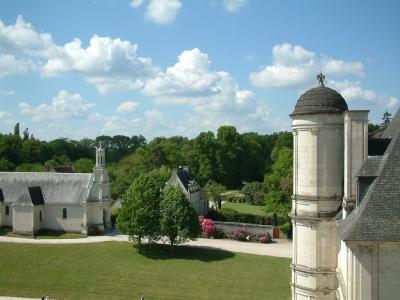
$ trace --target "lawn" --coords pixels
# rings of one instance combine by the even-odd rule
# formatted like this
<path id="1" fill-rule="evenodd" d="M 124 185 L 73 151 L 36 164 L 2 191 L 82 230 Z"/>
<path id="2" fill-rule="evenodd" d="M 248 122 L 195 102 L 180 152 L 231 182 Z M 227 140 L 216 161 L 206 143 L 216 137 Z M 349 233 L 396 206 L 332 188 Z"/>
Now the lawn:
<path id="1" fill-rule="evenodd" d="M 255 215 L 260 215 L 262 216 L 267 215 L 265 211 L 262 209 L 265 207 L 261 206 L 253 205 L 245 203 L 241 203 L 225 202 L 224 204 L 223 202 L 222 208 L 228 208 L 233 209 L 239 212 L 239 213 L 243 213 Z"/>
<path id="2" fill-rule="evenodd" d="M 70 245 L 49 245 L 0 243 L 0 295 L 32 297 L 40 297 L 44 295 L 59 299 L 139 299 L 143 293 L 146 300 L 153 299 L 290 299 L 290 259 L 244 254 L 238 254 L 220 250 L 180 247 L 171 252 L 169 248 L 162 245 L 146 248 L 140 252 L 128 242 L 108 242 L 106 243 Z"/>
<path id="3" fill-rule="evenodd" d="M 85 238 L 85 236 L 81 234 L 77 233 L 69 233 L 53 231 L 43 230 L 37 233 L 37 239 L 70 239 L 81 238 Z M 11 228 L 0 228 L 0 236 L 18 237 L 27 238 L 33 238 L 33 236 L 27 235 L 18 235 L 13 233 Z"/>

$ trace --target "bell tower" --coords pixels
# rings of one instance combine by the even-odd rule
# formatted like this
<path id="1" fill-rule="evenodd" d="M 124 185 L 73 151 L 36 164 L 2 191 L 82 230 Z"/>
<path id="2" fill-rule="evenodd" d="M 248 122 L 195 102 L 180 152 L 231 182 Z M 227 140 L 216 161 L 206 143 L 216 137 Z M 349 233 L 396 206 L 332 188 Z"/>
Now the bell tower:
<path id="1" fill-rule="evenodd" d="M 291 218 L 293 227 L 293 255 L 291 267 L 292 271 L 292 299 L 298 300 L 313 299 L 331 300 L 336 299 L 336 269 L 337 265 L 335 216 L 340 212 L 343 195 L 344 141 L 344 118 L 343 113 L 348 109 L 345 101 L 340 94 L 324 85 L 325 76 L 320 73 L 317 77 L 319 82 L 318 86 L 307 91 L 299 98 L 291 116 L 294 141 L 293 189 Z"/>
<path id="2" fill-rule="evenodd" d="M 107 171 L 105 167 L 106 166 L 105 155 L 105 150 L 102 146 L 101 141 L 98 148 L 96 146 L 96 163 L 93 169 L 94 179 L 94 186 L 96 186 L 95 191 L 98 191 L 93 196 L 97 199 L 101 201 L 109 201 L 109 179 Z"/>

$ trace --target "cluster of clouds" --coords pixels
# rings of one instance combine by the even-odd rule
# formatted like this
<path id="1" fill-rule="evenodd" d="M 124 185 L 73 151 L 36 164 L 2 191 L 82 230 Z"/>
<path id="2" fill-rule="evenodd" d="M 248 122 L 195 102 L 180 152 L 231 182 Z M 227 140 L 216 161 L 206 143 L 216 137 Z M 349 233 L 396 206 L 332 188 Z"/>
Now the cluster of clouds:
<path id="1" fill-rule="evenodd" d="M 182 51 L 177 57 L 176 63 L 164 69 L 154 65 L 151 59 L 138 54 L 138 45 L 129 41 L 93 35 L 86 48 L 78 38 L 63 45 L 56 45 L 50 33 L 38 33 L 32 25 L 19 16 L 15 24 L 7 26 L 0 21 L 0 78 L 15 75 L 23 75 L 34 71 L 44 77 L 52 77 L 72 74 L 80 76 L 96 87 L 101 94 L 131 90 L 136 90 L 144 97 L 152 100 L 156 105 L 185 106 L 191 108 L 191 112 L 172 123 L 168 121 L 168 116 L 157 110 L 144 110 L 140 116 L 134 118 L 130 116 L 140 108 L 140 101 L 124 100 L 115 108 L 114 115 L 105 116 L 93 111 L 95 105 L 77 94 L 62 90 L 50 101 L 46 101 L 36 106 L 21 101 L 19 108 L 22 114 L 30 116 L 32 121 L 37 122 L 47 121 L 56 124 L 59 119 L 83 119 L 89 122 L 105 124 L 99 133 L 119 132 L 124 134 L 128 127 L 140 129 L 143 134 L 151 132 L 155 127 L 162 128 L 167 135 L 171 132 L 188 135 L 192 129 L 194 134 L 205 128 L 215 129 L 224 124 L 235 124 L 240 131 L 259 129 L 261 124 L 269 123 L 276 130 L 287 129 L 288 125 L 275 118 L 263 99 L 258 99 L 252 90 L 240 88 L 239 84 L 228 72 L 215 70 L 208 54 L 197 48 Z M 397 106 L 399 102 L 394 96 L 381 95 L 376 91 L 364 88 L 361 79 L 367 74 L 361 61 L 345 61 L 314 52 L 299 45 L 284 43 L 273 46 L 272 52 L 272 63 L 263 66 L 249 75 L 249 80 L 253 87 L 263 89 L 287 89 L 303 91 L 315 84 L 315 75 L 322 70 L 331 79 L 328 83 L 340 92 L 348 101 L 362 101 L 376 104 L 391 108 Z M 175 18 L 182 6 L 180 0 L 148 0 L 146 16 L 156 22 L 167 23 Z M 239 10 L 249 1 L 241 0 L 225 0 L 223 3 L 226 10 L 232 13 Z M 133 0 L 130 5 L 136 9 L 144 4 L 146 0 Z M 2 111 L 0 117 L 11 120 L 11 116 Z M 14 93 L 0 89 L 0 93 Z"/>
<path id="2" fill-rule="evenodd" d="M 259 88 L 270 89 L 276 88 L 283 89 L 297 89 L 303 91 L 313 85 L 315 81 L 315 75 L 321 71 L 328 75 L 328 78 L 345 78 L 344 80 L 332 80 L 328 81 L 329 85 L 338 90 L 344 97 L 347 101 L 362 101 L 376 104 L 391 108 L 396 107 L 399 102 L 397 98 L 393 96 L 384 96 L 373 90 L 368 89 L 364 89 L 360 80 L 366 75 L 365 69 L 363 63 L 359 61 L 346 61 L 330 57 L 310 51 L 299 45 L 293 45 L 288 43 L 284 43 L 279 45 L 275 45 L 272 50 L 272 64 L 263 66 L 257 71 L 251 73 L 249 78 L 252 85 Z M 353 78 L 352 81 L 346 78 Z"/>
<path id="3" fill-rule="evenodd" d="M 131 8 L 138 9 L 146 4 L 146 10 L 144 15 L 145 19 L 151 22 L 161 25 L 168 24 L 174 22 L 177 16 L 181 10 L 183 6 L 182 0 L 132 0 L 130 3 Z M 222 0 L 222 5 L 225 10 L 230 13 L 234 13 L 240 11 L 247 3 L 248 5 L 249 0 Z"/>

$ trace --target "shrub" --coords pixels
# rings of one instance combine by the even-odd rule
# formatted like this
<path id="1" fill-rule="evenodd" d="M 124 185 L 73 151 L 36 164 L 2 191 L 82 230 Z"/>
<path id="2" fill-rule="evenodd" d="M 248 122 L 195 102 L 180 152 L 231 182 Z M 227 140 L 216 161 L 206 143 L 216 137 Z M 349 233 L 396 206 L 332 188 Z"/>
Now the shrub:
<path id="1" fill-rule="evenodd" d="M 202 235 L 205 237 L 210 238 L 217 230 L 213 220 L 202 217 L 204 218 L 201 218 L 199 217 L 199 221 L 201 219 Z"/>
<path id="2" fill-rule="evenodd" d="M 241 227 L 239 228 L 237 228 L 234 235 L 234 239 L 240 241 L 249 241 L 251 239 L 251 235 L 244 229 L 246 228 Z"/>
<path id="3" fill-rule="evenodd" d="M 111 213 L 110 217 L 111 223 L 112 228 L 114 228 L 117 221 L 118 216 L 121 210 L 121 208 L 116 208 L 112 210 Z"/>
<path id="4" fill-rule="evenodd" d="M 89 236 L 93 236 L 100 235 L 102 233 L 98 226 L 99 225 L 91 224 L 88 226 L 87 235 Z"/>
<path id="5" fill-rule="evenodd" d="M 291 239 L 292 237 L 292 226 L 291 222 L 288 222 L 282 225 L 278 226 L 279 230 L 283 232 L 285 235 L 286 233 L 287 238 Z"/>
<path id="6" fill-rule="evenodd" d="M 263 234 L 259 235 L 258 239 L 257 240 L 261 243 L 271 243 L 272 241 L 272 239 L 270 233 L 266 233 L 268 234 Z"/>
<path id="7" fill-rule="evenodd" d="M 225 237 L 225 233 L 220 229 L 217 229 L 213 232 L 212 237 L 215 239 L 221 239 Z"/>

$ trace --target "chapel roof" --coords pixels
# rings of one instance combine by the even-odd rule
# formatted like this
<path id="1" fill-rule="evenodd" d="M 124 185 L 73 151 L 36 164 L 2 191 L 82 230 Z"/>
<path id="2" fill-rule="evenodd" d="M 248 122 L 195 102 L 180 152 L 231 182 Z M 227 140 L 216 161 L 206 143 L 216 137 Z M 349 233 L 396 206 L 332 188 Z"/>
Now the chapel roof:
<path id="1" fill-rule="evenodd" d="M 377 176 L 362 200 L 361 204 L 352 211 L 347 218 L 343 220 L 339 226 L 339 232 L 341 239 L 347 241 L 351 240 L 380 241 L 400 241 L 400 224 L 399 220 L 400 212 L 400 109 L 391 123 L 386 129 L 385 136 L 391 138 L 390 144 L 381 158 L 370 158 L 366 161 L 358 175 L 359 177 L 368 176 Z"/>
<path id="2" fill-rule="evenodd" d="M 301 95 L 296 104 L 294 110 L 290 116 L 309 114 L 334 113 L 342 113 L 348 109 L 346 102 L 342 96 L 336 91 L 321 84 L 307 91 Z"/>
<path id="3" fill-rule="evenodd" d="M 42 201 L 41 197 L 36 187 L 40 187 L 44 203 L 65 204 L 78 204 L 87 201 L 93 179 L 92 173 L 58 173 L 36 172 L 0 172 L 0 189 L 2 190 L 4 198 L 4 203 L 12 204 L 21 201 L 25 203 L 28 199 L 34 205 L 39 205 Z"/>
<path id="4" fill-rule="evenodd" d="M 199 191 L 200 189 L 197 183 L 196 182 L 191 176 L 189 172 L 188 167 L 181 167 L 181 166 L 176 170 L 174 172 L 185 189 L 186 191 L 191 193 Z"/>

